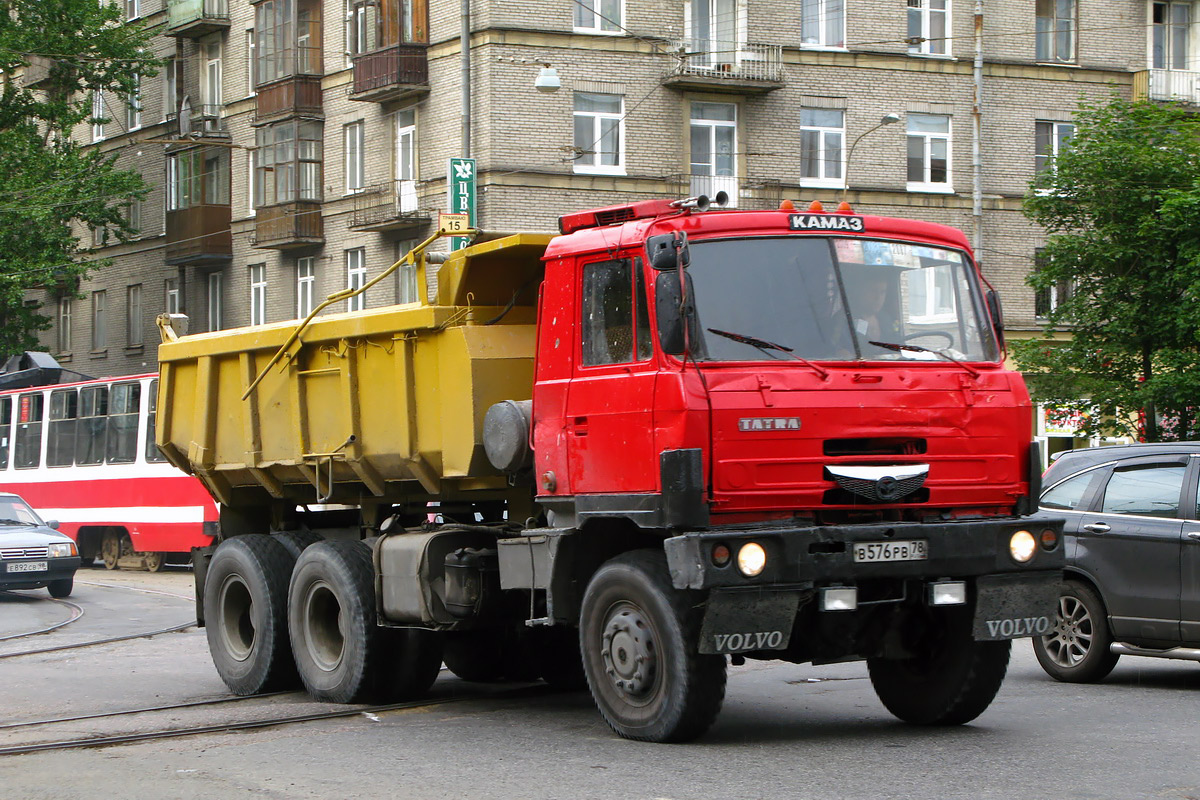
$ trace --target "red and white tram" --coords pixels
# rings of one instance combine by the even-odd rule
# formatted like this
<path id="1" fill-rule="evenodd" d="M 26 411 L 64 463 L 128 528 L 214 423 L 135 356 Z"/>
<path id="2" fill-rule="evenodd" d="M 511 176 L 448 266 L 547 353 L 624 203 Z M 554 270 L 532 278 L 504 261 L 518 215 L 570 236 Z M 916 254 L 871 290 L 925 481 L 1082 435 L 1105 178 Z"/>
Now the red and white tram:
<path id="1" fill-rule="evenodd" d="M 153 572 L 166 563 L 186 563 L 191 549 L 213 543 L 219 511 L 201 483 L 165 461 L 154 442 L 157 375 L 147 374 L 0 391 L 0 490 L 19 493 L 45 519 L 59 520 L 61 530 L 75 539 L 86 564 L 99 555 L 110 570 L 136 559 Z"/>

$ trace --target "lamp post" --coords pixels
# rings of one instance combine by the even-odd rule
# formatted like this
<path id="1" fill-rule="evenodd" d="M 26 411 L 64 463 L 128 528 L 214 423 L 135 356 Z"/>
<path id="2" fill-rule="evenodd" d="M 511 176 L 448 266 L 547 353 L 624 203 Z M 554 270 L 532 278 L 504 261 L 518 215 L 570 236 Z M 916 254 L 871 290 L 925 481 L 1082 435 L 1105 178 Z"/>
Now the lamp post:
<path id="1" fill-rule="evenodd" d="M 889 112 L 882 117 L 880 122 L 857 136 L 853 141 L 847 153 L 844 171 L 844 185 L 841 200 L 845 201 L 849 186 L 849 169 L 854 151 L 859 142 L 866 136 L 884 126 L 895 123 L 900 121 L 902 117 L 898 112 Z"/>

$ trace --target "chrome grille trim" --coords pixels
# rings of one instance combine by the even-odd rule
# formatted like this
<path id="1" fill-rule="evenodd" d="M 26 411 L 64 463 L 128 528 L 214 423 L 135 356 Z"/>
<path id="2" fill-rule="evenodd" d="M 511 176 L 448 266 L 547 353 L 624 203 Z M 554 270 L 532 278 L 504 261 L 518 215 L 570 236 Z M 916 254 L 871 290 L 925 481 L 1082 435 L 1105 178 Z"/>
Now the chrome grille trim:
<path id="1" fill-rule="evenodd" d="M 0 560 L 9 560 L 33 558 L 47 558 L 49 549 L 48 546 L 37 546 L 39 547 L 15 548 L 0 548 Z"/>

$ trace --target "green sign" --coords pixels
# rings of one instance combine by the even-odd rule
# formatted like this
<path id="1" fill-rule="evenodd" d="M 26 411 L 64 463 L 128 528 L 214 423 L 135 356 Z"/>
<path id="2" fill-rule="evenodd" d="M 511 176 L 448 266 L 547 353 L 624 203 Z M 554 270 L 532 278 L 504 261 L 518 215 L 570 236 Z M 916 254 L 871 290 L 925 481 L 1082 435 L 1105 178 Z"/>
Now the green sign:
<path id="1" fill-rule="evenodd" d="M 474 158 L 450 158 L 448 164 L 448 211 L 452 214 L 468 214 L 472 228 L 476 225 L 476 163 Z M 456 250 L 466 246 L 471 239 L 465 237 L 450 237 L 450 250 Z"/>

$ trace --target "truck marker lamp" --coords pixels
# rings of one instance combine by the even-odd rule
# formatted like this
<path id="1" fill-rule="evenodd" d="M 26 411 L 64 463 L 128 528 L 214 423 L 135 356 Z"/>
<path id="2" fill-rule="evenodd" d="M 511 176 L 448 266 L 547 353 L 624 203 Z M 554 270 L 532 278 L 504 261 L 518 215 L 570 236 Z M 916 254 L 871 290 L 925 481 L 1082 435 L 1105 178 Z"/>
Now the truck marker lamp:
<path id="1" fill-rule="evenodd" d="M 1058 543 L 1058 535 L 1054 530 L 1046 529 L 1041 532 L 1040 539 L 1042 548 L 1045 550 L 1050 551 L 1054 550 Z"/>
<path id="2" fill-rule="evenodd" d="M 967 602 L 966 583 L 962 581 L 943 581 L 929 584 L 929 604 L 933 606 L 962 605 Z"/>
<path id="3" fill-rule="evenodd" d="M 762 573 L 765 568 L 767 557 L 765 550 L 761 545 L 755 542 L 748 542 L 739 549 L 737 556 L 737 568 L 746 577 L 755 577 Z"/>
<path id="4" fill-rule="evenodd" d="M 1027 563 L 1033 558 L 1037 547 L 1037 543 L 1032 534 L 1026 530 L 1020 530 L 1012 534 L 1009 544 L 1010 554 L 1015 561 L 1022 564 Z"/>
<path id="5" fill-rule="evenodd" d="M 721 567 L 727 566 L 730 562 L 732 554 L 729 547 L 723 543 L 718 543 L 712 548 L 711 559 L 714 566 Z"/>
<path id="6" fill-rule="evenodd" d="M 821 611 L 852 611 L 857 609 L 857 589 L 853 587 L 829 587 L 820 590 L 819 607 Z"/>

